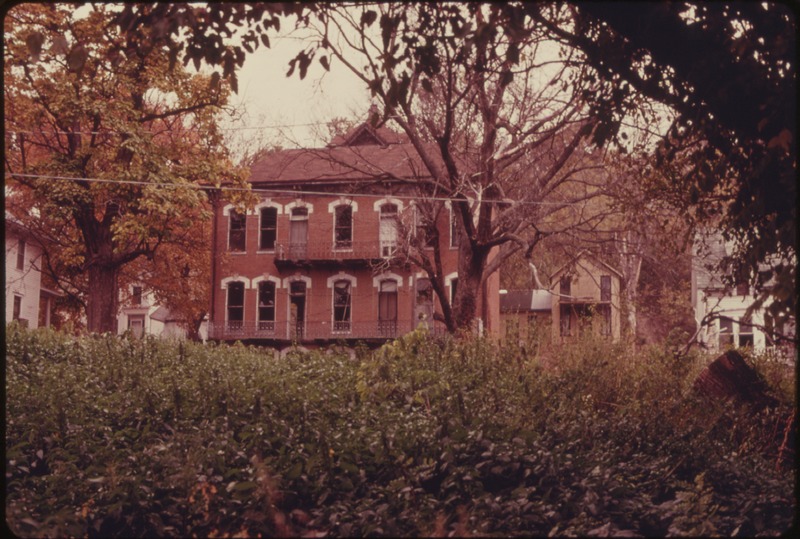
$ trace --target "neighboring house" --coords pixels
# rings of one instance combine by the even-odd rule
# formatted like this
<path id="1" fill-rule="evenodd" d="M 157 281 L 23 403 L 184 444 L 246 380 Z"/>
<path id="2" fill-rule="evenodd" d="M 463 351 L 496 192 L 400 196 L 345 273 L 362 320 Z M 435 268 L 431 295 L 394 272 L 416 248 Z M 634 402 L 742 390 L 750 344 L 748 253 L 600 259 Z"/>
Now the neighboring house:
<path id="1" fill-rule="evenodd" d="M 501 334 L 506 339 L 518 339 L 521 343 L 534 336 L 534 332 L 539 332 L 541 336 L 550 335 L 552 322 L 552 293 L 548 290 L 535 289 L 533 290 L 500 290 L 500 299 Z"/>
<path id="2" fill-rule="evenodd" d="M 129 286 L 121 291 L 121 297 L 118 320 L 118 333 L 122 334 L 129 330 L 136 338 L 145 335 L 151 335 L 159 337 L 185 339 L 188 332 L 180 325 L 181 320 L 171 312 L 167 307 L 158 305 L 152 292 L 148 291 L 144 285 L 138 283 Z M 199 333 L 201 338 L 204 342 L 207 337 L 206 321 L 202 323 Z"/>
<path id="3" fill-rule="evenodd" d="M 433 316 L 440 309 L 431 283 L 422 271 L 402 260 L 403 232 L 413 229 L 415 201 L 430 179 L 417 153 L 404 136 L 384 127 L 373 128 L 365 122 L 321 149 L 282 150 L 271 153 L 253 165 L 249 182 L 261 198 L 253 210 L 241 215 L 226 199 L 214 199 L 212 291 L 209 337 L 221 341 L 239 340 L 286 349 L 293 344 L 312 347 L 336 343 L 376 345 L 415 329 L 420 323 L 437 332 L 444 328 Z M 440 212 L 436 225 L 444 273 L 443 283 L 451 297 L 457 286 L 458 239 L 449 206 Z M 498 275 L 493 275 L 480 290 L 476 326 L 495 332 L 499 326 Z"/>
<path id="4" fill-rule="evenodd" d="M 698 330 L 697 341 L 713 352 L 722 351 L 729 347 L 751 347 L 759 352 L 777 345 L 767 328 L 774 328 L 776 332 L 785 335 L 794 335 L 795 331 L 794 325 L 779 328 L 772 320 L 768 320 L 764 309 L 757 309 L 747 312 L 757 299 L 745 282 L 730 287 L 725 284 L 719 264 L 725 257 L 730 255 L 732 245 L 726 244 L 720 232 L 709 232 L 698 234 L 693 245 L 691 281 L 691 298 Z"/>
<path id="5" fill-rule="evenodd" d="M 42 286 L 42 278 L 41 265 L 43 261 L 43 249 L 21 222 L 7 212 L 5 212 L 5 245 L 6 253 L 5 276 L 6 322 L 14 320 L 29 328 L 45 327 L 50 326 L 54 300 L 59 294 Z"/>
<path id="6" fill-rule="evenodd" d="M 622 276 L 617 270 L 588 253 L 584 252 L 551 275 L 551 307 L 553 325 L 552 332 L 554 342 L 564 342 L 587 331 L 608 337 L 615 341 L 619 340 L 621 331 L 620 316 L 620 287 Z"/>

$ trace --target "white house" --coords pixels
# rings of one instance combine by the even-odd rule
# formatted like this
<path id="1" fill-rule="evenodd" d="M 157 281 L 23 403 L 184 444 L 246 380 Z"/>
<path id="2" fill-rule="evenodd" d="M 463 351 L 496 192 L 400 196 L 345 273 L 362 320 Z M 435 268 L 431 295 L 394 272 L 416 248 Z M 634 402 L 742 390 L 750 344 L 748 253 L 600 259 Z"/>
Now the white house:
<path id="1" fill-rule="evenodd" d="M 53 305 L 53 301 L 59 293 L 42 287 L 42 273 L 43 249 L 21 222 L 7 212 L 5 212 L 5 247 L 6 251 L 5 272 L 6 322 L 14 320 L 30 328 L 50 325 Z"/>
<path id="2" fill-rule="evenodd" d="M 147 290 L 143 284 L 138 283 L 129 286 L 121 291 L 120 306 L 118 318 L 118 333 L 122 334 L 129 330 L 135 337 L 140 337 L 146 334 L 166 338 L 176 338 L 181 339 L 186 338 L 186 330 L 180 325 L 180 321 L 167 307 L 159 305 L 155 300 L 153 293 Z M 199 331 L 200 337 L 204 342 L 207 338 L 207 322 L 203 321 Z"/>
<path id="3" fill-rule="evenodd" d="M 722 351 L 729 347 L 751 347 L 758 352 L 774 346 L 775 342 L 766 328 L 776 324 L 765 319 L 765 310 L 761 308 L 747 312 L 757 299 L 749 286 L 744 283 L 731 287 L 725 285 L 722 274 L 717 267 L 721 260 L 732 252 L 732 245 L 725 242 L 719 232 L 706 232 L 696 237 L 693 248 L 691 279 L 691 298 L 698 330 L 697 340 L 708 349 L 715 352 Z M 775 328 L 780 334 L 794 333 L 794 327 Z"/>

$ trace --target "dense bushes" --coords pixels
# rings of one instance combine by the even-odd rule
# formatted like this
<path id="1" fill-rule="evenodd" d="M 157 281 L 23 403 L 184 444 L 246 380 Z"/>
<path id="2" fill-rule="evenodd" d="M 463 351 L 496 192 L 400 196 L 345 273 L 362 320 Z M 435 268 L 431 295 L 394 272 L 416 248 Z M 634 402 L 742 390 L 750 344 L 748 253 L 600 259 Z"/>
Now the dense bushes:
<path id="1" fill-rule="evenodd" d="M 778 428 L 792 398 L 792 373 L 760 358 L 755 362 L 785 404 L 762 413 L 696 400 L 689 389 L 703 363 L 699 358 L 680 360 L 653 347 L 633 354 L 623 346 L 587 339 L 563 350 L 498 348 L 483 340 L 432 339 L 417 331 L 375 352 L 359 350 L 356 358 L 319 352 L 296 354 L 283 359 L 252 348 L 99 337 L 78 339 L 44 330 L 29 332 L 12 325 L 7 327 L 6 408 L 6 510 L 9 527 L 20 536 L 111 536 L 432 535 L 614 535 L 779 534 L 793 522 L 793 473 L 776 471 L 776 460 L 763 441 L 765 431 Z"/>

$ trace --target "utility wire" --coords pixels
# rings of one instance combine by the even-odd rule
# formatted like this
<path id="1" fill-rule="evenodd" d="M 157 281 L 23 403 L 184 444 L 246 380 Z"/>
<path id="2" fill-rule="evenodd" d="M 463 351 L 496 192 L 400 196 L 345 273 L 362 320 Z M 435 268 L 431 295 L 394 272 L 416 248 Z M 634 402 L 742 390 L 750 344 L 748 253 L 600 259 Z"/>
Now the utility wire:
<path id="1" fill-rule="evenodd" d="M 6 130 L 5 132 L 9 134 L 41 134 L 74 135 L 93 135 L 116 134 L 123 134 L 123 131 L 109 129 L 101 131 L 70 131 L 48 130 Z M 328 125 L 329 122 L 310 122 L 312 123 L 263 125 L 259 126 L 221 127 L 217 129 L 221 131 L 236 131 L 289 128 L 302 127 L 321 126 Z M 150 130 L 144 130 L 143 132 L 153 134 L 160 134 L 166 130 L 160 130 L 156 131 Z"/>
<path id="2" fill-rule="evenodd" d="M 70 181 L 80 181 L 105 184 L 133 185 L 169 188 L 188 188 L 202 190 L 216 190 L 281 195 L 290 195 L 294 196 L 307 195 L 373 198 L 379 194 L 358 193 L 335 191 L 319 191 L 266 188 L 250 188 L 227 186 L 204 185 L 192 183 L 185 184 L 165 183 L 159 183 L 131 180 L 117 180 L 93 178 L 24 174 L 7 172 L 6 175 L 15 177 L 37 179 L 44 179 Z M 501 199 L 481 199 L 481 202 L 504 204 L 513 203 L 521 205 L 542 206 L 576 206 L 581 204 L 573 202 L 523 201 L 512 201 Z M 421 197 L 417 196 L 397 194 L 390 194 L 392 198 L 407 200 L 418 200 L 422 198 L 428 200 L 448 202 L 458 201 L 463 199 L 448 197 L 426 196 Z"/>

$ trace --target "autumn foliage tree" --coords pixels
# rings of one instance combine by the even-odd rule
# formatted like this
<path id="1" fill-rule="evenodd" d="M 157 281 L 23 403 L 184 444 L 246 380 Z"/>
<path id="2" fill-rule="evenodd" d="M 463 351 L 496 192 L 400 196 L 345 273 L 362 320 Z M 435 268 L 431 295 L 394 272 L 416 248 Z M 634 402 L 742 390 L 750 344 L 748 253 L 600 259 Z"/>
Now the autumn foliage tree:
<path id="1" fill-rule="evenodd" d="M 112 22 L 117 15 L 113 6 L 93 4 L 80 13 L 65 4 L 22 4 L 11 9 L 4 19 L 4 55 L 5 171 L 7 188 L 15 194 L 6 201 L 15 214 L 52 247 L 50 271 L 62 290 L 85 304 L 89 331 L 116 331 L 119 271 L 140 257 L 154 261 L 161 249 L 177 241 L 207 216 L 205 193 L 197 188 L 199 183 L 240 183 L 243 177 L 227 158 L 216 123 L 217 116 L 226 106 L 229 89 L 225 81 L 188 73 L 179 66 L 170 65 L 169 50 L 161 45 L 144 54 L 130 45 Z M 195 258 L 197 264 L 208 263 L 200 257 Z"/>

